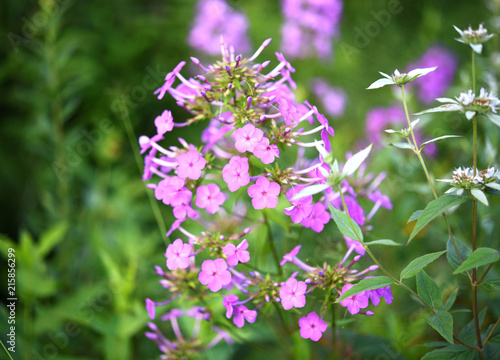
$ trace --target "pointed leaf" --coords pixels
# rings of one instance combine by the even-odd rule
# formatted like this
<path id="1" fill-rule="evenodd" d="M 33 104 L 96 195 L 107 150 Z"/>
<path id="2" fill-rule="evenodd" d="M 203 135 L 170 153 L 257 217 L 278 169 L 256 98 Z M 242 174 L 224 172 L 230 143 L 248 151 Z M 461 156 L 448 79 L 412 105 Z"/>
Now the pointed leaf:
<path id="1" fill-rule="evenodd" d="M 42 258 L 45 257 L 55 246 L 63 240 L 65 236 L 68 229 L 68 224 L 65 222 L 61 222 L 54 225 L 44 232 L 40 238 L 38 246 L 36 250 L 41 259 Z"/>
<path id="2" fill-rule="evenodd" d="M 318 184 L 314 185 L 311 185 L 307 187 L 302 190 L 291 199 L 295 200 L 309 196 L 319 193 L 325 190 L 331 186 L 327 184 Z"/>
<path id="3" fill-rule="evenodd" d="M 351 218 L 339 210 L 335 208 L 329 203 L 328 204 L 334 220 L 341 233 L 346 236 L 354 240 L 359 241 L 363 241 L 363 235 L 361 229 L 357 223 Z"/>
<path id="4" fill-rule="evenodd" d="M 448 298 L 446 301 L 446 303 L 442 306 L 441 310 L 445 311 L 449 311 L 453 305 L 456 299 L 458 292 L 459 289 L 457 287 Z"/>
<path id="5" fill-rule="evenodd" d="M 491 278 L 493 279 L 488 279 L 483 281 L 482 286 L 483 290 L 490 292 L 491 291 L 500 291 L 500 278 Z"/>
<path id="6" fill-rule="evenodd" d="M 417 235 L 419 231 L 423 228 L 436 217 L 444 212 L 448 209 L 455 206 L 459 205 L 467 201 L 467 197 L 462 196 L 448 195 L 444 195 L 430 202 L 423 211 L 416 224 L 409 238 L 408 243 Z"/>
<path id="7" fill-rule="evenodd" d="M 476 340 L 475 325 L 472 313 L 471 315 L 469 315 L 473 318 L 462 328 L 458 336 L 459 339 L 465 343 L 471 345 L 476 345 Z M 478 322 L 480 326 L 482 325 L 485 317 L 487 308 L 483 308 L 479 314 L 478 315 Z"/>
<path id="8" fill-rule="evenodd" d="M 475 352 L 473 350 L 460 345 L 451 345 L 446 347 L 439 349 L 434 350 L 424 355 L 420 360 L 441 360 L 445 359 L 450 360 L 473 360 L 475 356 Z"/>
<path id="9" fill-rule="evenodd" d="M 393 240 L 387 239 L 379 239 L 381 240 L 377 240 L 369 242 L 365 242 L 365 245 L 369 246 L 373 245 L 377 245 L 396 246 L 401 246 L 402 244 L 394 242 Z"/>
<path id="10" fill-rule="evenodd" d="M 482 44 L 473 44 L 471 43 L 469 44 L 471 47 L 476 53 L 481 54 L 483 46 Z"/>
<path id="11" fill-rule="evenodd" d="M 492 113 L 486 115 L 489 120 L 494 124 L 499 127 L 500 127 L 500 116 Z"/>
<path id="12" fill-rule="evenodd" d="M 410 71 L 407 75 L 411 78 L 415 78 L 423 76 L 437 69 L 437 66 L 433 67 L 427 68 L 418 68 Z"/>
<path id="13" fill-rule="evenodd" d="M 434 261 L 447 251 L 446 250 L 438 252 L 430 253 L 422 256 L 415 259 L 408 264 L 402 271 L 400 275 L 401 279 L 409 278 L 414 276 L 422 269 L 429 264 Z"/>
<path id="14" fill-rule="evenodd" d="M 488 201 L 485 195 L 481 190 L 477 189 L 470 189 L 472 196 L 478 200 L 486 206 L 489 206 Z"/>
<path id="15" fill-rule="evenodd" d="M 428 144 L 434 142 L 448 138 L 454 138 L 461 137 L 463 136 L 453 135 L 444 135 L 446 136 L 441 136 L 427 141 L 421 144 L 420 149 L 421 149 Z"/>
<path id="16" fill-rule="evenodd" d="M 468 120 L 472 120 L 472 119 L 476 114 L 476 112 L 474 111 L 465 111 L 465 115 Z"/>
<path id="17" fill-rule="evenodd" d="M 407 223 L 409 223 L 413 221 L 418 220 L 421 215 L 423 211 L 424 210 L 418 210 L 414 212 L 409 219 Z"/>
<path id="18" fill-rule="evenodd" d="M 448 250 L 446 255 L 449 263 L 455 269 L 462 264 L 461 263 L 457 255 L 457 251 L 458 251 L 461 260 L 464 261 L 469 257 L 473 250 L 466 244 L 459 239 L 455 238 L 455 243 L 457 250 L 456 250 L 450 237 L 447 244 L 447 250 Z"/>
<path id="19" fill-rule="evenodd" d="M 462 110 L 462 106 L 458 104 L 453 103 L 451 104 L 445 104 L 434 108 L 428 109 L 414 114 L 417 115 L 422 115 L 430 113 L 443 112 L 461 111 Z"/>
<path id="20" fill-rule="evenodd" d="M 442 304 L 442 293 L 438 286 L 433 279 L 428 276 L 425 271 L 421 270 L 416 277 L 417 290 L 418 294 L 426 304 L 430 306 L 432 309 L 437 310 Z"/>
<path id="21" fill-rule="evenodd" d="M 367 290 L 379 289 L 391 285 L 395 282 L 388 277 L 384 276 L 377 276 L 375 277 L 367 278 L 362 280 L 356 284 L 348 290 L 340 297 L 335 302 L 339 302 L 347 298 Z"/>
<path id="22" fill-rule="evenodd" d="M 457 274 L 462 272 L 498 261 L 500 258 L 500 254 L 497 250 L 490 248 L 478 248 L 452 273 Z"/>
<path id="23" fill-rule="evenodd" d="M 413 150 L 414 148 L 414 146 L 407 142 L 406 143 L 402 142 L 403 143 L 390 143 L 390 145 L 401 149 L 406 149 Z"/>
<path id="24" fill-rule="evenodd" d="M 354 173 L 365 160 L 371 151 L 372 145 L 370 144 L 369 146 L 357 153 L 347 160 L 344 166 L 342 171 L 343 175 L 348 176 Z"/>
<path id="25" fill-rule="evenodd" d="M 439 311 L 435 314 L 431 314 L 427 319 L 428 324 L 434 328 L 445 340 L 453 344 L 453 319 L 451 314 L 447 312 Z"/>
<path id="26" fill-rule="evenodd" d="M 393 80 L 392 79 L 382 78 L 381 78 L 372 83 L 367 89 L 375 89 L 380 88 L 387 85 L 393 85 L 395 84 Z"/>
<path id="27" fill-rule="evenodd" d="M 486 184 L 486 187 L 488 187 L 498 191 L 500 191 L 500 184 L 496 183 L 490 183 Z"/>

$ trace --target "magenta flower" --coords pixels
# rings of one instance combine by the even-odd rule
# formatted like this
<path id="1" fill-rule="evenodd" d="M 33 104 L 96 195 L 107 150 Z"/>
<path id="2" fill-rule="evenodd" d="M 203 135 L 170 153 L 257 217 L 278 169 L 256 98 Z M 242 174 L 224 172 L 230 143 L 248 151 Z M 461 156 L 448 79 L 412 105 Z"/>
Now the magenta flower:
<path id="1" fill-rule="evenodd" d="M 226 255 L 228 265 L 232 266 L 236 266 L 239 262 L 244 263 L 250 261 L 250 255 L 248 251 L 245 250 L 248 248 L 248 243 L 246 239 L 245 239 L 236 247 L 234 244 L 230 243 L 224 246 L 223 250 L 223 254 Z"/>
<path id="2" fill-rule="evenodd" d="M 265 164 L 269 164 L 273 162 L 277 156 L 279 159 L 279 151 L 277 145 L 271 144 L 267 137 L 263 137 L 260 142 L 256 144 L 253 150 L 254 155 L 258 158 Z"/>
<path id="3" fill-rule="evenodd" d="M 238 296 L 237 296 L 233 294 L 230 294 L 226 296 L 223 295 L 223 304 L 226 309 L 226 316 L 228 319 L 232 317 L 234 308 L 236 304 L 237 304 L 239 300 Z"/>
<path id="4" fill-rule="evenodd" d="M 189 265 L 189 255 L 191 254 L 192 248 L 191 244 L 186 244 L 180 239 L 176 239 L 173 243 L 168 246 L 165 255 L 167 259 L 166 265 L 169 270 L 182 269 L 186 269 Z"/>
<path id="5" fill-rule="evenodd" d="M 387 286 L 382 288 L 370 290 L 365 292 L 366 294 L 372 302 L 374 306 L 377 306 L 380 302 L 380 298 L 382 298 L 383 297 L 388 305 L 392 303 L 393 297 L 390 287 L 391 286 Z"/>
<path id="6" fill-rule="evenodd" d="M 195 218 L 198 216 L 198 212 L 192 208 L 190 204 L 182 204 L 173 208 L 173 214 L 176 219 L 183 219 L 187 217 L 191 218 Z"/>
<path id="7" fill-rule="evenodd" d="M 256 183 L 248 187 L 248 194 L 252 199 L 252 204 L 255 209 L 274 208 L 278 205 L 278 196 L 280 192 L 280 186 L 274 182 L 270 182 L 267 178 L 263 177 L 259 177 Z"/>
<path id="8" fill-rule="evenodd" d="M 287 198 L 293 206 L 288 208 L 284 209 L 285 214 L 291 217 L 292 222 L 296 224 L 300 222 L 311 214 L 313 197 L 311 196 L 303 197 L 296 200 L 292 200 L 294 196 L 300 192 L 304 188 L 296 186 L 289 189 L 286 196 Z"/>
<path id="9" fill-rule="evenodd" d="M 208 287 L 211 291 L 216 292 L 220 290 L 223 286 L 229 284 L 231 281 L 231 273 L 227 269 L 227 265 L 225 259 L 218 259 L 214 260 L 205 260 L 202 264 L 201 268 L 202 270 L 199 275 L 198 278 L 201 284 L 208 285 Z"/>
<path id="10" fill-rule="evenodd" d="M 242 305 L 238 306 L 234 306 L 234 315 L 233 322 L 237 327 L 241 328 L 244 326 L 245 320 L 249 322 L 250 323 L 254 323 L 256 319 L 257 315 L 257 311 L 253 310 L 249 310 L 246 306 Z"/>
<path id="11" fill-rule="evenodd" d="M 147 297 L 145 301 L 146 305 L 146 309 L 150 318 L 153 320 L 155 319 L 155 302 L 154 302 L 148 298 Z"/>
<path id="12" fill-rule="evenodd" d="M 305 339 L 310 339 L 314 341 L 318 341 L 322 337 L 322 333 L 327 330 L 327 323 L 321 319 L 320 319 L 318 314 L 314 312 L 310 312 L 306 317 L 299 318 L 300 333 L 301 337 Z"/>
<path id="13" fill-rule="evenodd" d="M 228 184 L 228 189 L 232 192 L 236 191 L 242 186 L 246 185 L 250 182 L 248 158 L 243 158 L 239 156 L 233 156 L 230 160 L 228 164 L 223 167 L 222 173 L 224 181 Z"/>
<path id="14" fill-rule="evenodd" d="M 298 254 L 301 247 L 301 245 L 297 245 L 292 251 L 283 256 L 283 258 L 279 265 L 282 266 L 288 262 L 292 262 L 293 260 Z"/>
<path id="15" fill-rule="evenodd" d="M 299 120 L 301 116 L 295 104 L 289 101 L 284 98 L 281 98 L 279 102 L 279 110 L 285 120 L 285 123 L 289 126 L 295 125 L 299 123 Z"/>
<path id="16" fill-rule="evenodd" d="M 324 225 L 328 223 L 330 219 L 330 214 L 326 210 L 322 203 L 315 203 L 312 207 L 311 214 L 306 218 L 301 221 L 302 226 L 310 228 L 316 232 L 320 232 L 324 229 Z"/>
<path id="17" fill-rule="evenodd" d="M 160 116 L 156 117 L 155 121 L 154 122 L 157 129 L 158 136 L 159 135 L 163 135 L 167 132 L 172 131 L 172 130 L 174 126 L 173 117 L 170 111 L 169 110 L 165 110 Z"/>
<path id="18" fill-rule="evenodd" d="M 201 185 L 197 190 L 197 196 L 195 204 L 200 208 L 204 208 L 211 214 L 215 214 L 219 210 L 219 206 L 223 204 L 225 200 L 225 195 L 221 192 L 219 187 L 215 184 L 209 184 L 207 185 Z"/>
<path id="19" fill-rule="evenodd" d="M 263 131 L 257 128 L 252 124 L 247 124 L 234 132 L 235 143 L 235 147 L 240 153 L 244 153 L 246 151 L 253 152 L 255 147 L 260 141 L 263 137 Z"/>
<path id="20" fill-rule="evenodd" d="M 340 305 L 346 307 L 349 312 L 353 315 L 357 314 L 361 309 L 366 308 L 369 304 L 368 297 L 365 292 L 361 292 L 345 299 L 340 301 Z M 342 289 L 340 296 L 343 294 L 353 286 L 353 284 L 345 284 Z"/>
<path id="21" fill-rule="evenodd" d="M 305 306 L 306 301 L 304 293 L 306 292 L 307 286 L 305 282 L 299 281 L 295 278 L 290 278 L 281 286 L 280 291 L 281 304 L 285 310 L 289 310 L 293 307 L 297 308 L 301 308 Z"/>
<path id="22" fill-rule="evenodd" d="M 187 204 L 191 201 L 192 197 L 192 192 L 185 187 L 184 188 L 185 180 L 179 177 L 175 176 L 170 179 L 169 183 L 166 187 L 165 191 L 165 195 L 163 197 L 163 202 L 168 205 L 169 204 L 174 207 L 176 207 L 182 204 Z"/>
<path id="23" fill-rule="evenodd" d="M 201 172 L 204 168 L 206 164 L 206 160 L 200 155 L 196 149 L 192 148 L 186 153 L 182 153 L 177 156 L 178 164 L 177 173 L 179 177 L 184 178 L 189 178 L 194 180 L 198 180 L 201 176 Z"/>

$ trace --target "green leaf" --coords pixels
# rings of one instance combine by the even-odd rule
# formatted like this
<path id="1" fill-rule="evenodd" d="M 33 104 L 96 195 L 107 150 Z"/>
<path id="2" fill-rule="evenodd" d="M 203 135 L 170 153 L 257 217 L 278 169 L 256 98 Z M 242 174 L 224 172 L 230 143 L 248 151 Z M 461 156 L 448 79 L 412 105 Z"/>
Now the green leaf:
<path id="1" fill-rule="evenodd" d="M 491 122 L 497 126 L 500 127 L 500 116 L 491 113 L 486 115 Z"/>
<path id="2" fill-rule="evenodd" d="M 500 258 L 500 254 L 497 250 L 490 248 L 478 248 L 468 257 L 469 258 L 462 263 L 452 274 L 457 274 L 462 272 L 498 261 Z"/>
<path id="3" fill-rule="evenodd" d="M 459 259 L 451 238 L 448 239 L 447 246 L 448 251 L 446 255 L 449 262 L 451 266 L 455 269 L 462 264 Z M 457 248 L 461 260 L 464 261 L 469 257 L 473 250 L 466 244 L 457 238 L 455 238 L 455 244 Z"/>
<path id="4" fill-rule="evenodd" d="M 434 261 L 448 250 L 445 250 L 440 252 L 430 253 L 417 258 L 410 262 L 402 271 L 400 275 L 401 279 L 409 278 L 416 275 L 418 272 L 430 263 Z"/>
<path id="5" fill-rule="evenodd" d="M 427 275 L 424 270 L 421 270 L 416 277 L 417 290 L 418 294 L 426 304 L 430 306 L 432 309 L 437 310 L 442 304 L 442 293 L 438 285 L 434 281 L 434 280 Z"/>
<path id="6" fill-rule="evenodd" d="M 347 160 L 343 168 L 342 173 L 344 176 L 348 176 L 354 173 L 365 160 L 368 156 L 371 150 L 372 146 L 371 143 L 369 146 L 355 154 Z"/>
<path id="7" fill-rule="evenodd" d="M 401 246 L 402 244 L 394 242 L 393 240 L 387 239 L 379 239 L 381 240 L 377 240 L 369 242 L 365 242 L 365 245 L 369 246 L 373 245 L 377 245 L 396 246 Z"/>
<path id="8" fill-rule="evenodd" d="M 471 189 L 471 195 L 486 206 L 489 206 L 488 201 L 485 194 L 482 191 L 478 189 Z"/>
<path id="9" fill-rule="evenodd" d="M 450 360 L 473 360 L 475 355 L 473 350 L 460 345 L 451 345 L 444 348 L 434 350 L 424 355 L 421 359 L 424 360 L 441 360 L 445 359 Z"/>
<path id="10" fill-rule="evenodd" d="M 441 140 L 449 138 L 454 138 L 461 137 L 463 136 L 453 135 L 444 135 L 446 136 L 441 136 L 427 141 L 421 144 L 420 149 L 423 149 L 427 144 L 435 142 Z"/>
<path id="11" fill-rule="evenodd" d="M 68 229 L 68 224 L 65 222 L 59 222 L 54 225 L 44 232 L 40 238 L 38 247 L 36 250 L 40 258 L 44 257 L 59 243 L 63 240 L 66 233 Z"/>
<path id="12" fill-rule="evenodd" d="M 375 277 L 367 278 L 362 280 L 356 284 L 348 290 L 340 297 L 335 302 L 339 302 L 347 298 L 362 292 L 364 291 L 382 288 L 391 285 L 395 282 L 389 278 L 385 276 L 377 276 Z"/>
<path id="13" fill-rule="evenodd" d="M 407 223 L 410 223 L 411 222 L 419 219 L 423 211 L 424 210 L 418 210 L 414 212 L 409 219 Z"/>
<path id="14" fill-rule="evenodd" d="M 427 319 L 428 324 L 434 328 L 445 340 L 453 344 L 453 319 L 451 314 L 447 312 L 439 311 L 435 314 L 431 314 Z"/>
<path id="15" fill-rule="evenodd" d="M 483 290 L 488 291 L 486 292 L 495 291 L 500 291 L 500 278 L 491 278 L 493 279 L 488 279 L 483 281 L 482 286 Z"/>
<path id="16" fill-rule="evenodd" d="M 403 143 L 390 143 L 390 145 L 401 149 L 406 149 L 413 150 L 414 148 L 411 144 L 406 142 L 407 143 L 401 142 Z"/>
<path id="17" fill-rule="evenodd" d="M 446 302 L 442 307 L 441 309 L 444 311 L 449 311 L 453 305 L 456 299 L 458 292 L 459 289 L 457 287 L 448 298 L 446 301 Z"/>
<path id="18" fill-rule="evenodd" d="M 476 340 L 476 336 L 474 319 L 472 318 L 461 330 L 458 336 L 459 339 L 465 343 L 473 346 L 477 345 Z M 478 315 L 478 322 L 480 326 L 482 326 L 486 313 L 487 308 L 483 308 L 479 314 Z"/>
<path id="19" fill-rule="evenodd" d="M 359 241 L 363 241 L 363 235 L 361 229 L 357 223 L 350 217 L 339 210 L 335 208 L 329 203 L 328 204 L 334 220 L 341 233 L 346 236 L 354 240 Z"/>
<path id="20" fill-rule="evenodd" d="M 430 202 L 423 211 L 416 224 L 409 238 L 408 243 L 416 236 L 419 231 L 423 228 L 436 217 L 444 212 L 451 207 L 459 205 L 467 201 L 467 197 L 463 196 L 448 195 L 444 195 Z"/>

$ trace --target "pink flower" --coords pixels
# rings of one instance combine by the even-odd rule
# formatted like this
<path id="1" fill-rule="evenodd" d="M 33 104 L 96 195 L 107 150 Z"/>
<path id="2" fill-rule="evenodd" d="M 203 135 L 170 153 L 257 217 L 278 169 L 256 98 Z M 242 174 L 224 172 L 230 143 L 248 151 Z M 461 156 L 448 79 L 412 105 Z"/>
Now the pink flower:
<path id="1" fill-rule="evenodd" d="M 365 291 L 365 295 L 371 300 L 374 306 L 377 306 L 380 302 L 380 298 L 382 298 L 383 297 L 388 305 L 392 303 L 393 297 L 390 287 L 391 286 L 387 286 L 382 288 Z"/>
<path id="2" fill-rule="evenodd" d="M 178 164 L 177 173 L 179 177 L 184 178 L 189 178 L 194 180 L 198 180 L 200 178 L 202 169 L 206 166 L 206 160 L 200 155 L 196 149 L 192 148 L 186 153 L 182 153 L 177 156 Z"/>
<path id="3" fill-rule="evenodd" d="M 163 135 L 167 132 L 172 131 L 172 130 L 174 126 L 173 117 L 170 111 L 166 110 L 159 116 L 157 117 L 156 118 L 154 122 L 157 129 L 158 136 L 159 135 Z"/>
<path id="4" fill-rule="evenodd" d="M 231 266 L 236 266 L 239 262 L 244 263 L 250 261 L 250 255 L 248 251 L 245 250 L 248 248 L 248 243 L 246 239 L 245 239 L 236 247 L 234 244 L 230 243 L 224 246 L 223 250 L 223 254 L 227 256 L 227 263 Z"/>
<path id="5" fill-rule="evenodd" d="M 292 126 L 298 124 L 300 119 L 301 115 L 294 104 L 288 101 L 284 98 L 281 98 L 279 102 L 279 110 L 285 120 L 285 122 L 288 126 Z"/>
<path id="6" fill-rule="evenodd" d="M 192 198 L 192 192 L 185 187 L 184 188 L 185 180 L 179 177 L 175 176 L 176 177 L 167 177 L 161 181 L 155 189 L 155 196 L 158 200 L 162 199 L 164 204 L 170 205 L 176 207 L 182 204 L 189 204 Z"/>
<path id="7" fill-rule="evenodd" d="M 236 304 L 239 300 L 238 296 L 237 296 L 233 294 L 230 294 L 226 296 L 223 295 L 223 304 L 226 309 L 226 316 L 228 319 L 232 317 L 234 308 Z"/>
<path id="8" fill-rule="evenodd" d="M 147 297 L 145 301 L 146 305 L 146 309 L 150 318 L 153 320 L 155 319 L 155 302 L 154 302 L 148 298 Z"/>
<path id="9" fill-rule="evenodd" d="M 328 223 L 330 219 L 330 215 L 325 209 L 324 205 L 321 203 L 315 203 L 312 208 L 311 214 L 306 218 L 301 221 L 301 224 L 305 227 L 312 228 L 316 232 L 320 232 L 324 229 L 324 225 Z"/>
<path id="10" fill-rule="evenodd" d="M 292 262 L 295 257 L 297 256 L 299 251 L 301 247 L 301 245 L 297 245 L 292 251 L 283 256 L 283 258 L 279 265 L 282 266 L 288 262 Z"/>
<path id="11" fill-rule="evenodd" d="M 259 141 L 263 138 L 263 131 L 257 128 L 252 124 L 248 124 L 237 130 L 234 132 L 235 144 L 235 148 L 241 153 L 246 151 L 253 152 L 255 147 Z"/>
<path id="12" fill-rule="evenodd" d="M 182 219 L 187 217 L 192 218 L 196 218 L 198 215 L 197 211 L 192 208 L 190 204 L 182 204 L 173 208 L 173 214 L 176 219 Z"/>
<path id="13" fill-rule="evenodd" d="M 303 197 L 296 200 L 292 200 L 294 196 L 300 192 L 304 188 L 296 186 L 289 189 L 286 196 L 293 206 L 288 208 L 284 209 L 285 214 L 291 217 L 292 222 L 296 224 L 300 222 L 311 214 L 313 197 L 311 196 Z"/>
<path id="14" fill-rule="evenodd" d="M 232 192 L 237 190 L 242 186 L 246 186 L 250 181 L 249 172 L 249 167 L 248 158 L 243 158 L 239 156 L 233 156 L 227 165 L 225 165 L 222 171 L 224 181 L 228 184 L 228 189 Z"/>
<path id="15" fill-rule="evenodd" d="M 345 299 L 340 301 L 340 305 L 346 307 L 349 312 L 353 315 L 357 314 L 361 309 L 365 308 L 369 305 L 368 296 L 366 296 L 365 292 L 361 292 Z M 345 284 L 342 289 L 340 296 L 341 296 L 354 285 L 351 284 Z"/>
<path id="16" fill-rule="evenodd" d="M 191 244 L 186 244 L 180 239 L 176 239 L 173 243 L 168 246 L 165 255 L 167 259 L 166 265 L 169 270 L 182 269 L 186 269 L 189 265 L 189 255 L 191 254 L 192 248 Z"/>
<path id="17" fill-rule="evenodd" d="M 280 186 L 274 182 L 270 182 L 267 178 L 263 177 L 259 177 L 256 183 L 248 187 L 248 194 L 252 199 L 252 204 L 255 209 L 271 208 L 275 208 L 278 203 L 278 196 L 280 192 Z"/>
<path id="18" fill-rule="evenodd" d="M 271 145 L 269 140 L 267 137 L 263 137 L 260 142 L 256 144 L 253 151 L 254 155 L 260 159 L 265 164 L 269 164 L 275 160 L 275 156 L 279 158 L 279 151 L 277 145 Z"/>
<path id="19" fill-rule="evenodd" d="M 281 286 L 280 291 L 281 304 L 285 310 L 289 310 L 293 307 L 297 308 L 301 308 L 305 306 L 306 301 L 304 293 L 306 292 L 307 288 L 306 283 L 302 281 L 298 281 L 294 278 L 290 278 Z"/>
<path id="20" fill-rule="evenodd" d="M 233 322 L 237 327 L 241 328 L 244 326 L 245 320 L 249 322 L 250 323 L 254 323 L 256 319 L 257 315 L 257 311 L 253 310 L 249 310 L 246 306 L 242 305 L 238 306 L 234 306 L 234 315 Z"/>
<path id="21" fill-rule="evenodd" d="M 208 285 L 208 287 L 211 291 L 216 292 L 220 290 L 223 286 L 229 284 L 231 281 L 231 273 L 227 269 L 227 265 L 224 259 L 218 259 L 214 260 L 205 260 L 202 264 L 201 268 L 202 270 L 199 275 L 198 278 L 201 284 Z"/>
<path id="22" fill-rule="evenodd" d="M 318 317 L 318 313 L 312 312 L 307 315 L 307 317 L 303 317 L 299 319 L 300 333 L 301 337 L 305 339 L 310 339 L 314 341 L 318 341 L 322 337 L 322 333 L 327 330 L 327 323 Z"/>
<path id="23" fill-rule="evenodd" d="M 366 251 L 366 250 L 360 242 L 345 236 L 344 234 L 344 238 L 346 243 L 347 248 L 352 248 L 350 247 L 354 246 L 354 251 L 358 254 L 362 256 L 365 255 Z"/>
<path id="24" fill-rule="evenodd" d="M 219 187 L 215 184 L 209 184 L 198 187 L 197 192 L 197 196 L 195 204 L 200 208 L 204 208 L 211 214 L 215 214 L 219 210 L 219 206 L 223 204 L 225 200 L 225 195 L 221 192 Z"/>

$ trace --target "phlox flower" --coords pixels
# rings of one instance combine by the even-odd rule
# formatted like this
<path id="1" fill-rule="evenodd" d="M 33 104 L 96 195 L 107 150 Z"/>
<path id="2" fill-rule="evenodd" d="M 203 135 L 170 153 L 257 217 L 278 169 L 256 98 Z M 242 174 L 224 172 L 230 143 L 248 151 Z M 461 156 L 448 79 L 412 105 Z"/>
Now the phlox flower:
<path id="1" fill-rule="evenodd" d="M 157 129 L 158 136 L 159 135 L 163 135 L 167 132 L 172 131 L 172 130 L 174 126 L 173 117 L 170 110 L 164 110 L 161 116 L 156 117 L 154 122 Z"/>
<path id="2" fill-rule="evenodd" d="M 206 164 L 206 160 L 200 155 L 196 149 L 192 148 L 186 153 L 182 153 L 177 156 L 177 160 L 179 165 L 177 169 L 177 173 L 179 177 L 184 178 L 189 178 L 193 180 L 197 180 L 201 177 L 201 172 L 204 168 Z"/>
<path id="3" fill-rule="evenodd" d="M 237 295 L 231 294 L 230 294 L 226 296 L 223 295 L 223 304 L 226 309 L 226 316 L 229 320 L 231 318 L 233 314 L 234 306 L 238 303 L 239 299 Z"/>
<path id="4" fill-rule="evenodd" d="M 197 190 L 197 196 L 195 204 L 200 208 L 204 208 L 211 214 L 215 214 L 219 210 L 219 206 L 223 204 L 225 200 L 225 195 L 221 192 L 219 187 L 215 184 L 209 184 L 207 185 L 201 185 Z"/>
<path id="5" fill-rule="evenodd" d="M 248 158 L 243 158 L 239 156 L 233 156 L 230 160 L 228 164 L 225 165 L 222 171 L 223 179 L 228 185 L 228 189 L 232 192 L 238 190 L 241 186 L 245 186 L 250 182 Z"/>
<path id="6" fill-rule="evenodd" d="M 322 333 L 326 331 L 327 327 L 327 323 L 321 319 L 320 319 L 318 314 L 314 312 L 310 312 L 306 317 L 299 318 L 300 333 L 301 337 L 305 339 L 310 339 L 314 341 L 318 341 L 322 337 Z"/>
<path id="7" fill-rule="evenodd" d="M 245 320 L 250 323 L 254 323 L 256 319 L 257 315 L 257 311 L 253 310 L 249 310 L 246 306 L 242 305 L 239 305 L 234 307 L 234 315 L 233 322 L 237 327 L 241 328 L 244 326 Z"/>
<path id="8" fill-rule="evenodd" d="M 258 210 L 265 208 L 275 208 L 278 203 L 278 196 L 280 192 L 280 186 L 275 182 L 270 182 L 267 178 L 263 177 L 259 177 L 256 183 L 248 187 L 248 194 L 252 199 L 252 204 L 254 208 Z"/>
<path id="9" fill-rule="evenodd" d="M 174 207 L 179 206 L 183 204 L 187 204 L 191 201 L 192 197 L 192 192 L 184 186 L 185 180 L 179 177 L 175 176 L 176 177 L 166 178 L 161 181 L 160 182 L 155 190 L 155 196 L 161 196 L 164 204 L 170 205 Z M 163 188 L 162 192 L 157 193 L 158 186 L 159 187 Z"/>
<path id="10" fill-rule="evenodd" d="M 201 284 L 208 285 L 208 287 L 211 291 L 216 292 L 220 290 L 223 286 L 229 284 L 231 281 L 231 273 L 227 269 L 227 265 L 225 259 L 218 259 L 214 260 L 205 260 L 202 264 L 201 268 L 202 270 L 199 275 L 198 278 Z"/>
<path id="11" fill-rule="evenodd" d="M 189 256 L 192 250 L 192 245 L 184 243 L 181 239 L 176 239 L 173 243 L 168 246 L 165 255 L 167 259 L 166 265 L 169 270 L 182 269 L 186 269 L 189 265 Z"/>
<path id="12" fill-rule="evenodd" d="M 292 222 L 296 224 L 300 222 L 311 214 L 313 197 L 312 196 L 308 196 L 293 200 L 294 196 L 298 194 L 303 188 L 301 187 L 294 187 L 289 189 L 286 196 L 293 206 L 288 208 L 284 209 L 284 213 L 291 217 Z"/>
<path id="13" fill-rule="evenodd" d="M 299 281 L 295 278 L 290 278 L 281 286 L 280 291 L 281 304 L 285 310 L 289 310 L 293 307 L 297 308 L 301 308 L 305 306 L 306 301 L 304 293 L 306 292 L 307 286 L 305 282 Z"/>
<path id="14" fill-rule="evenodd" d="M 245 239 L 237 246 L 231 243 L 225 245 L 223 249 L 223 254 L 226 255 L 228 265 L 232 266 L 236 266 L 239 262 L 244 263 L 250 261 L 250 255 L 248 251 L 245 250 L 248 248 L 248 243 L 246 239 Z"/>
<path id="15" fill-rule="evenodd" d="M 301 225 L 305 227 L 310 228 L 316 232 L 320 232 L 324 229 L 324 225 L 328 223 L 330 219 L 331 215 L 326 211 L 325 206 L 321 203 L 315 203 L 312 208 L 310 215 L 306 218 L 301 221 Z"/>
<path id="16" fill-rule="evenodd" d="M 235 147 L 240 153 L 244 153 L 246 151 L 253 152 L 256 145 L 262 140 L 263 136 L 263 131 L 257 128 L 252 124 L 247 124 L 234 132 L 235 143 Z"/>
<path id="17" fill-rule="evenodd" d="M 297 245 L 297 246 L 293 248 L 290 252 L 284 255 L 282 260 L 279 265 L 282 266 L 286 264 L 288 262 L 292 262 L 294 258 L 298 255 L 299 251 L 300 251 L 301 245 Z"/>
<path id="18" fill-rule="evenodd" d="M 279 159 L 279 151 L 277 145 L 271 144 L 267 137 L 263 137 L 260 142 L 256 144 L 253 150 L 254 155 L 258 158 L 265 164 L 269 164 L 273 162 L 277 156 Z"/>
<path id="19" fill-rule="evenodd" d="M 361 292 L 345 299 L 340 301 L 340 305 L 346 307 L 349 312 L 353 315 L 357 314 L 361 309 L 366 308 L 369 304 L 368 297 L 365 292 Z M 342 289 L 340 296 L 343 294 L 353 286 L 353 284 L 345 284 Z"/>

